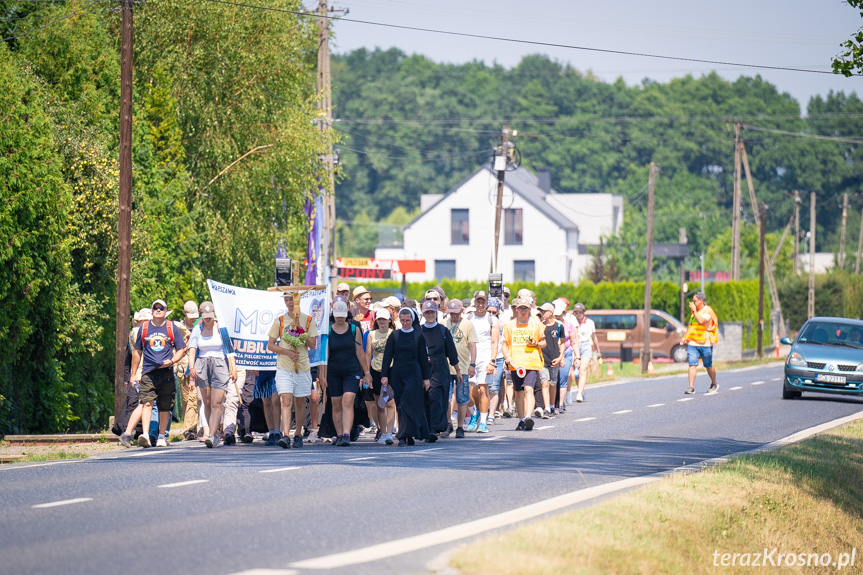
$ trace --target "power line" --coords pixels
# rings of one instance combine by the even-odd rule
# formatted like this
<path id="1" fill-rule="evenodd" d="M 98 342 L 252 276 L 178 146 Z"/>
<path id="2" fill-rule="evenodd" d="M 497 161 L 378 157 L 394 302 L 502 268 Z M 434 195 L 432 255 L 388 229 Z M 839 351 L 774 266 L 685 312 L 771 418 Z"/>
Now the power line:
<path id="1" fill-rule="evenodd" d="M 799 132 L 794 132 L 776 129 L 763 128 L 750 125 L 744 123 L 743 128 L 751 130 L 778 134 L 805 138 L 855 144 L 863 144 L 863 140 L 828 136 L 822 136 L 815 134 L 811 134 Z"/>
<path id="2" fill-rule="evenodd" d="M 454 36 L 540 46 L 612 54 L 717 65 L 757 69 L 764 69 L 833 75 L 833 71 L 825 70 L 742 63 L 653 54 L 565 44 L 502 37 L 419 27 L 369 21 L 350 18 L 326 16 L 327 18 L 342 21 L 403 30 L 433 33 Z M 206 0 L 210 2 L 238 7 L 285 13 L 306 17 L 311 16 L 317 18 L 321 15 L 292 10 L 232 2 L 225 0 Z M 861 74 L 852 74 L 859 77 Z"/>
<path id="3" fill-rule="evenodd" d="M 564 116 L 553 118 L 432 118 L 391 119 L 340 118 L 338 122 L 370 125 L 429 124 L 444 124 L 475 123 L 479 124 L 520 123 L 555 124 L 563 121 L 577 123 L 620 123 L 657 121 L 680 122 L 706 122 L 715 121 L 720 122 L 735 121 L 735 116 L 670 116 L 652 115 L 650 116 L 594 116 L 590 117 Z M 831 114 L 812 114 L 804 118 L 799 115 L 787 114 L 756 114 L 747 115 L 752 119 L 783 120 L 831 119 L 863 118 L 863 113 Z M 492 132 L 492 130 L 482 130 L 482 132 Z"/>
<path id="4" fill-rule="evenodd" d="M 2 41 L 6 42 L 14 39 L 29 35 L 33 32 L 46 28 L 51 25 L 69 18 L 84 11 L 101 0 L 93 0 L 88 4 L 80 9 L 70 13 L 62 17 L 49 22 L 42 26 L 30 30 L 23 33 L 5 38 Z"/>

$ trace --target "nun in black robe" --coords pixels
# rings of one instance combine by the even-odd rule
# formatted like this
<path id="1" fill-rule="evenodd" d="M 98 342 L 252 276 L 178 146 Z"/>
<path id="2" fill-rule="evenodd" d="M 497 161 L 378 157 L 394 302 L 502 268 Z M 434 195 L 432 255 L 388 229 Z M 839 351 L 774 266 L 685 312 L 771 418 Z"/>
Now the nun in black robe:
<path id="1" fill-rule="evenodd" d="M 397 408 L 399 446 L 413 445 L 415 439 L 427 440 L 434 443 L 438 437 L 431 431 L 426 417 L 425 404 L 425 389 L 429 386 L 430 368 L 425 339 L 419 328 L 418 317 L 415 311 L 408 308 L 402 308 L 399 313 L 400 324 L 403 315 L 410 314 L 412 323 L 409 331 L 403 327 L 393 332 L 387 340 L 382 362 L 381 376 L 392 389 Z"/>

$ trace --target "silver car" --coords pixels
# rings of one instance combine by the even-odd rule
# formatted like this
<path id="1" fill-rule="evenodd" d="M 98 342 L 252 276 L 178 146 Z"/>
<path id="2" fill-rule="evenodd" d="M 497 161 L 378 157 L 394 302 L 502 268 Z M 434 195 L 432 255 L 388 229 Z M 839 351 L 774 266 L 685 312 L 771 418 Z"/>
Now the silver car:
<path id="1" fill-rule="evenodd" d="M 792 346 L 786 361 L 784 370 L 783 399 L 799 398 L 804 391 L 863 396 L 863 321 L 843 318 L 825 317 L 816 317 L 807 321 L 801 328 L 793 342 L 788 338 L 782 338 L 781 343 Z"/>

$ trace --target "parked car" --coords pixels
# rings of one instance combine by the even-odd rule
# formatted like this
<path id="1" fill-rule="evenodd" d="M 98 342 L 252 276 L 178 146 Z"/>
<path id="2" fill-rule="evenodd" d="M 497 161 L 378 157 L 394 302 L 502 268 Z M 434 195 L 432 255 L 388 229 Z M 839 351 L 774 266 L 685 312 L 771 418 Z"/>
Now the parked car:
<path id="1" fill-rule="evenodd" d="M 803 325 L 793 342 L 790 338 L 782 338 L 779 342 L 792 346 L 786 361 L 784 370 L 783 399 L 800 398 L 803 391 L 863 396 L 863 321 L 843 318 L 827 317 L 815 317 L 810 319 Z"/>
<path id="2" fill-rule="evenodd" d="M 585 315 L 595 322 L 598 341 L 602 355 L 608 357 L 620 357 L 622 349 L 631 348 L 633 359 L 639 357 L 643 346 L 644 336 L 644 310 L 617 310 L 588 310 Z M 654 357 L 670 357 L 676 362 L 687 362 L 687 346 L 680 344 L 687 328 L 677 320 L 662 310 L 651 310 L 650 321 L 650 346 Z"/>

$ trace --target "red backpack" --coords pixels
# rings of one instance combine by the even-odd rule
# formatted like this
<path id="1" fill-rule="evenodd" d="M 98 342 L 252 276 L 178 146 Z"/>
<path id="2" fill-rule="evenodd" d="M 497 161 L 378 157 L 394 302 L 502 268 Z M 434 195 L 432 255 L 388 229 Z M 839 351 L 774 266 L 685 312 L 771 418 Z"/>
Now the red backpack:
<path id="1" fill-rule="evenodd" d="M 170 341 L 172 348 L 174 347 L 174 336 L 173 332 L 174 330 L 174 322 L 169 320 L 167 322 L 170 327 L 166 330 L 167 332 L 167 336 Z M 141 335 L 142 343 L 146 340 L 149 325 L 151 320 L 149 320 L 143 324 L 141 329 L 142 331 Z"/>

